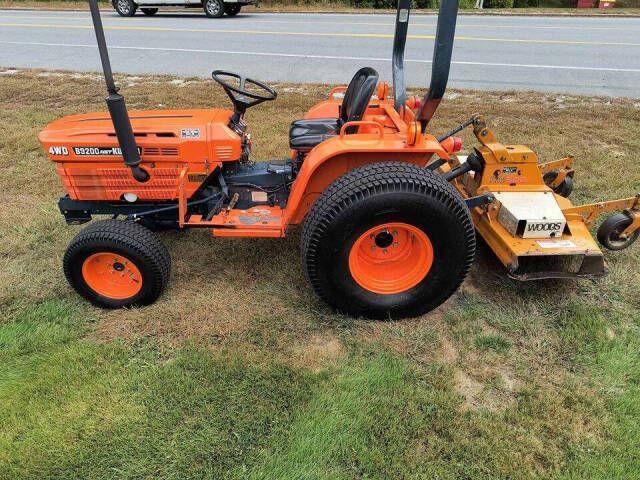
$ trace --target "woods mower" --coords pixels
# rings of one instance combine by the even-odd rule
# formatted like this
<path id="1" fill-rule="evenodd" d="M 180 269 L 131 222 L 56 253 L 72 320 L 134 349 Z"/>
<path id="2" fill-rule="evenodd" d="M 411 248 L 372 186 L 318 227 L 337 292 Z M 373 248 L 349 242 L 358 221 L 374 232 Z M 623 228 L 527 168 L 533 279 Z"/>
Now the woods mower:
<path id="1" fill-rule="evenodd" d="M 615 250 L 626 248 L 640 236 L 640 197 L 575 207 L 567 198 L 573 185 L 572 157 L 539 165 L 536 154 L 526 146 L 500 144 L 481 115 L 472 115 L 465 123 L 438 137 L 427 131 L 448 82 L 458 5 L 456 0 L 441 0 L 437 25 L 430 86 L 424 98 L 407 98 L 403 61 L 410 11 L 410 0 L 398 2 L 392 60 L 393 96 L 373 68 L 360 68 L 347 87 L 334 87 L 327 99 L 313 106 L 303 119 L 292 122 L 290 130 L 291 155 L 283 160 L 254 163 L 251 157 L 251 138 L 243 117 L 248 108 L 276 99 L 276 91 L 265 83 L 219 69 L 212 76 L 228 95 L 234 109 L 128 111 L 113 79 L 97 1 L 89 1 L 108 92 L 108 112 L 68 116 L 50 124 L 40 133 L 40 141 L 57 168 L 67 193 L 58 204 L 68 224 L 83 224 L 102 214 L 113 218 L 92 223 L 74 237 L 64 256 L 64 274 L 75 290 L 96 305 L 109 308 L 151 304 L 160 296 L 170 277 L 170 254 L 152 230 L 170 228 L 208 228 L 215 237 L 284 237 L 290 226 L 302 224 L 302 263 L 313 289 L 325 302 L 344 314 L 374 318 L 400 318 L 429 312 L 458 290 L 474 260 L 477 231 L 515 279 L 524 280 L 565 277 L 596 277 L 606 273 L 604 257 L 589 230 L 602 212 L 620 211 L 601 224 L 596 237 L 604 247 Z M 470 125 L 479 143 L 467 157 L 457 156 L 462 141 L 453 135 Z"/>

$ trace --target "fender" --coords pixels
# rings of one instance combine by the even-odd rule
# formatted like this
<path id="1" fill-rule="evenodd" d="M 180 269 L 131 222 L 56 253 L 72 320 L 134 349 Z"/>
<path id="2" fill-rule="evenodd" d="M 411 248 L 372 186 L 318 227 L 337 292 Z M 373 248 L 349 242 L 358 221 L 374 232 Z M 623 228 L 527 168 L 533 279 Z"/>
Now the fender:
<path id="1" fill-rule="evenodd" d="M 381 126 L 379 132 L 337 136 L 321 143 L 308 154 L 292 187 L 287 206 L 284 212 L 284 226 L 301 223 L 315 201 L 326 188 L 340 176 L 357 167 L 371 163 L 388 161 L 407 162 L 425 167 L 434 154 L 449 161 L 450 155 L 431 134 L 421 135 L 414 146 L 407 145 L 405 129 L 403 137 L 397 134 L 385 135 Z"/>

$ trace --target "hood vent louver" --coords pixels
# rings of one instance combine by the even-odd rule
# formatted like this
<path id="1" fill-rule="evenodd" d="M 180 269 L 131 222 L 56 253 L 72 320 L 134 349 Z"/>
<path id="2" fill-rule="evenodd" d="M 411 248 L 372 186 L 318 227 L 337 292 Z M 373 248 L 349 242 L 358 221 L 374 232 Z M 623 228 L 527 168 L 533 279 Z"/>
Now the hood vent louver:
<path id="1" fill-rule="evenodd" d="M 142 153 L 143 155 L 148 156 L 178 156 L 178 149 L 175 147 L 164 147 L 160 148 L 156 147 L 144 147 Z"/>

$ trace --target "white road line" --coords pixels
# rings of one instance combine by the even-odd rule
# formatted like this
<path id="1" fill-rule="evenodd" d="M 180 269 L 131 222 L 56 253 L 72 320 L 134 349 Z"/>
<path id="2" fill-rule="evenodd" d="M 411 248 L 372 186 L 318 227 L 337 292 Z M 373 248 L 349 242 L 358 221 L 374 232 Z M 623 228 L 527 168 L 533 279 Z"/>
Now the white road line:
<path id="1" fill-rule="evenodd" d="M 109 49 L 118 50 L 131 50 L 190 53 L 201 53 L 281 57 L 335 60 L 385 62 L 390 63 L 392 61 L 388 58 L 342 56 L 297 54 L 291 53 L 261 52 L 221 50 L 176 48 L 129 46 L 109 46 Z M 452 61 L 453 65 L 465 65 L 499 67 L 568 70 L 640 73 L 640 68 L 622 68 L 556 65 L 522 64 L 466 61 Z M 0 41 L 0 44 L 30 46 L 64 47 L 73 48 L 86 48 L 97 49 L 96 45 L 82 44 L 50 43 L 32 42 Z M 432 60 L 405 59 L 405 63 L 431 64 Z"/>

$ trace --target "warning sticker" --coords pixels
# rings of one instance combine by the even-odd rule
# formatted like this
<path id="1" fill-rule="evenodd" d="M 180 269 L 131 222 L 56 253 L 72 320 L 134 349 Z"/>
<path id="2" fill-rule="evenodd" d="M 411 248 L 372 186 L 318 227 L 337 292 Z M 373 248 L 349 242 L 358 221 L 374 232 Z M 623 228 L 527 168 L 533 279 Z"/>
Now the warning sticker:
<path id="1" fill-rule="evenodd" d="M 543 241 L 537 241 L 537 244 L 542 248 L 548 249 L 557 248 L 574 248 L 576 247 L 575 243 L 570 240 L 547 240 Z"/>
<path id="2" fill-rule="evenodd" d="M 181 130 L 181 137 L 184 139 L 196 139 L 200 138 L 200 130 L 196 128 L 194 128 L 186 129 L 186 128 Z"/>

